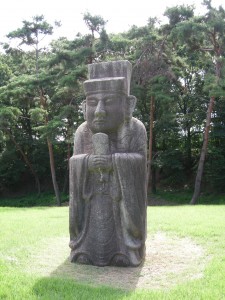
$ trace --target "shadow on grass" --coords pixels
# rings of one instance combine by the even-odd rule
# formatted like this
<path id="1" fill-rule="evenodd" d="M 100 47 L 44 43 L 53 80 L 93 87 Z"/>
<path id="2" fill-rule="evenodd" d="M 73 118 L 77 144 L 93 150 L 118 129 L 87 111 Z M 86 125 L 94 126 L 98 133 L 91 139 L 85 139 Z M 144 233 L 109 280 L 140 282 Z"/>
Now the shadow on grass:
<path id="1" fill-rule="evenodd" d="M 48 300 L 52 299 L 56 300 L 57 299 L 66 299 L 71 300 L 80 299 L 78 300 L 87 299 L 97 300 L 106 299 L 124 299 L 125 295 L 129 297 L 130 292 L 126 292 L 121 290 L 117 290 L 112 288 L 102 287 L 98 286 L 98 287 L 91 286 L 84 284 L 78 283 L 71 279 L 60 278 L 50 277 L 45 277 L 36 282 L 36 283 L 33 287 L 33 294 L 39 299 L 44 299 Z"/>
<path id="2" fill-rule="evenodd" d="M 70 262 L 68 257 L 64 262 L 46 276 L 38 280 L 33 287 L 33 292 L 39 297 L 45 299 L 123 299 L 124 296 L 128 296 L 131 292 L 135 290 L 142 268 L 142 267 L 133 268 L 105 267 L 100 267 L 85 265 L 81 265 Z"/>
<path id="3" fill-rule="evenodd" d="M 53 281 L 58 282 L 59 288 L 62 289 L 64 284 L 68 285 L 77 286 L 76 288 L 81 289 L 87 288 L 89 290 L 94 288 L 101 289 L 104 287 L 104 289 L 117 290 L 123 290 L 123 295 L 135 289 L 141 276 L 141 273 L 144 265 L 136 268 L 131 268 L 115 267 L 111 266 L 101 267 L 71 263 L 69 257 L 68 236 L 62 237 L 53 237 L 42 241 L 42 245 L 38 253 L 34 256 L 30 262 L 28 272 L 42 277 L 35 285 L 34 290 L 39 290 L 45 284 L 47 290 Z M 47 297 L 44 299 L 52 299 Z M 64 299 L 63 297 L 59 299 Z"/>

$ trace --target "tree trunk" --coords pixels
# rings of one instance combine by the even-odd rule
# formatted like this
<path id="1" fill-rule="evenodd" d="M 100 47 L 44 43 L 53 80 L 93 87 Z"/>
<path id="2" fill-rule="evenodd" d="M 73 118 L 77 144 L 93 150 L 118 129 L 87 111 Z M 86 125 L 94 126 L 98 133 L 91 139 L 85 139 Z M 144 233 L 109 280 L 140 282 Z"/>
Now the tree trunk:
<path id="1" fill-rule="evenodd" d="M 187 162 L 187 166 L 190 166 L 191 167 L 192 158 L 191 145 L 191 131 L 189 126 L 187 130 L 186 146 L 186 152 Z"/>
<path id="2" fill-rule="evenodd" d="M 155 166 L 152 166 L 152 172 L 151 170 L 152 174 L 152 193 L 155 194 L 156 192 L 156 170 Z"/>
<path id="3" fill-rule="evenodd" d="M 63 193 L 66 193 L 68 191 L 69 187 L 68 185 L 69 181 L 69 162 L 71 155 L 71 143 L 68 143 L 67 148 L 67 166 L 64 182 L 63 189 Z"/>
<path id="4" fill-rule="evenodd" d="M 37 189 L 38 195 L 39 197 L 40 195 L 41 190 L 39 178 L 33 167 L 28 158 L 20 146 L 16 141 L 14 137 L 11 133 L 10 131 L 7 131 L 11 139 L 22 156 L 25 163 L 29 168 L 31 172 L 34 177 L 35 181 L 35 185 Z"/>
<path id="5" fill-rule="evenodd" d="M 49 138 L 47 138 L 47 142 L 49 153 L 50 165 L 52 180 L 54 190 L 56 198 L 57 204 L 59 206 L 61 206 L 61 199 L 59 190 L 56 178 L 55 165 L 54 159 L 53 148 L 52 143 Z M 46 98 L 44 93 L 44 89 L 41 87 L 39 87 L 40 103 L 43 108 L 47 111 L 47 105 Z M 45 119 L 45 124 L 47 127 L 48 121 L 48 116 L 46 116 Z"/>
<path id="6" fill-rule="evenodd" d="M 55 194 L 58 206 L 61 206 L 61 199 L 59 190 L 56 178 L 55 166 L 54 159 L 53 149 L 51 141 L 50 141 L 48 137 L 47 140 L 48 148 L 49 152 L 50 164 L 52 180 Z"/>
<path id="7" fill-rule="evenodd" d="M 149 147 L 148 164 L 148 192 L 151 193 L 152 191 L 152 162 L 153 144 L 153 136 L 154 118 L 154 111 L 155 105 L 154 100 L 155 100 L 153 96 L 151 96 L 150 105 L 150 119 L 149 136 Z"/>
<path id="8" fill-rule="evenodd" d="M 200 190 L 201 186 L 202 176 L 204 168 L 204 164 L 207 151 L 207 149 L 209 134 L 211 119 L 211 114 L 212 112 L 215 99 L 215 97 L 211 97 L 209 103 L 207 113 L 206 124 L 203 139 L 203 143 L 201 151 L 199 163 L 195 181 L 195 188 L 193 196 L 191 201 L 190 204 L 196 204 L 197 201 L 200 194 Z"/>

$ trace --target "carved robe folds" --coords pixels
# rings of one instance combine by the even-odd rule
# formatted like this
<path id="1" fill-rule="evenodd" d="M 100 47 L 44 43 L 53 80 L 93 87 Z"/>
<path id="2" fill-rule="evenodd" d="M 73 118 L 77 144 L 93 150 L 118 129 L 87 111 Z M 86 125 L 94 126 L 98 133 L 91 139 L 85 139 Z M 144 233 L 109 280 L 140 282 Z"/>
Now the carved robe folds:
<path id="1" fill-rule="evenodd" d="M 133 117 L 128 124 L 123 125 L 117 136 L 108 137 L 108 147 L 111 154 L 111 165 L 101 170 L 89 170 L 89 159 L 91 155 L 95 153 L 93 142 L 93 134 L 89 129 L 85 121 L 78 129 L 75 136 L 75 145 L 74 154 L 70 161 L 70 233 L 71 261 L 79 261 L 79 256 L 84 256 L 88 259 L 88 263 L 99 266 L 111 265 L 136 266 L 142 262 L 145 250 L 146 226 L 146 134 L 145 129 L 142 123 Z M 118 256 L 123 261 L 118 264 Z"/>

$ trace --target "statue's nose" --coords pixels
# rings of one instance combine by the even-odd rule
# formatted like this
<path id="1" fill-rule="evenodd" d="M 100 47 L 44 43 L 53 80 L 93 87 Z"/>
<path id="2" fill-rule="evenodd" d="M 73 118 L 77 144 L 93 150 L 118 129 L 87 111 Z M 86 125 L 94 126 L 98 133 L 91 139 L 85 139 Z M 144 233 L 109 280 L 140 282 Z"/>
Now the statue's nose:
<path id="1" fill-rule="evenodd" d="M 95 115 L 97 116 L 101 115 L 105 115 L 106 114 L 104 102 L 101 100 L 98 102 L 98 104 L 95 111 Z"/>

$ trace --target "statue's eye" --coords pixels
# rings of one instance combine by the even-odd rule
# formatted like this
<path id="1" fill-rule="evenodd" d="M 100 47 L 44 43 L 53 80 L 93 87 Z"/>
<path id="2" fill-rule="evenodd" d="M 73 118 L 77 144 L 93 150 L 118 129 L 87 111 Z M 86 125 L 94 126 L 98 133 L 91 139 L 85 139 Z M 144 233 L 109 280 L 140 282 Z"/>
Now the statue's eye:
<path id="1" fill-rule="evenodd" d="M 104 99 L 106 100 L 104 101 L 106 105 L 109 105 L 113 103 L 113 99 L 109 98 L 106 98 L 108 99 Z"/>
<path id="2" fill-rule="evenodd" d="M 88 99 L 87 102 L 88 105 L 93 106 L 97 106 L 97 100 L 95 99 Z"/>

